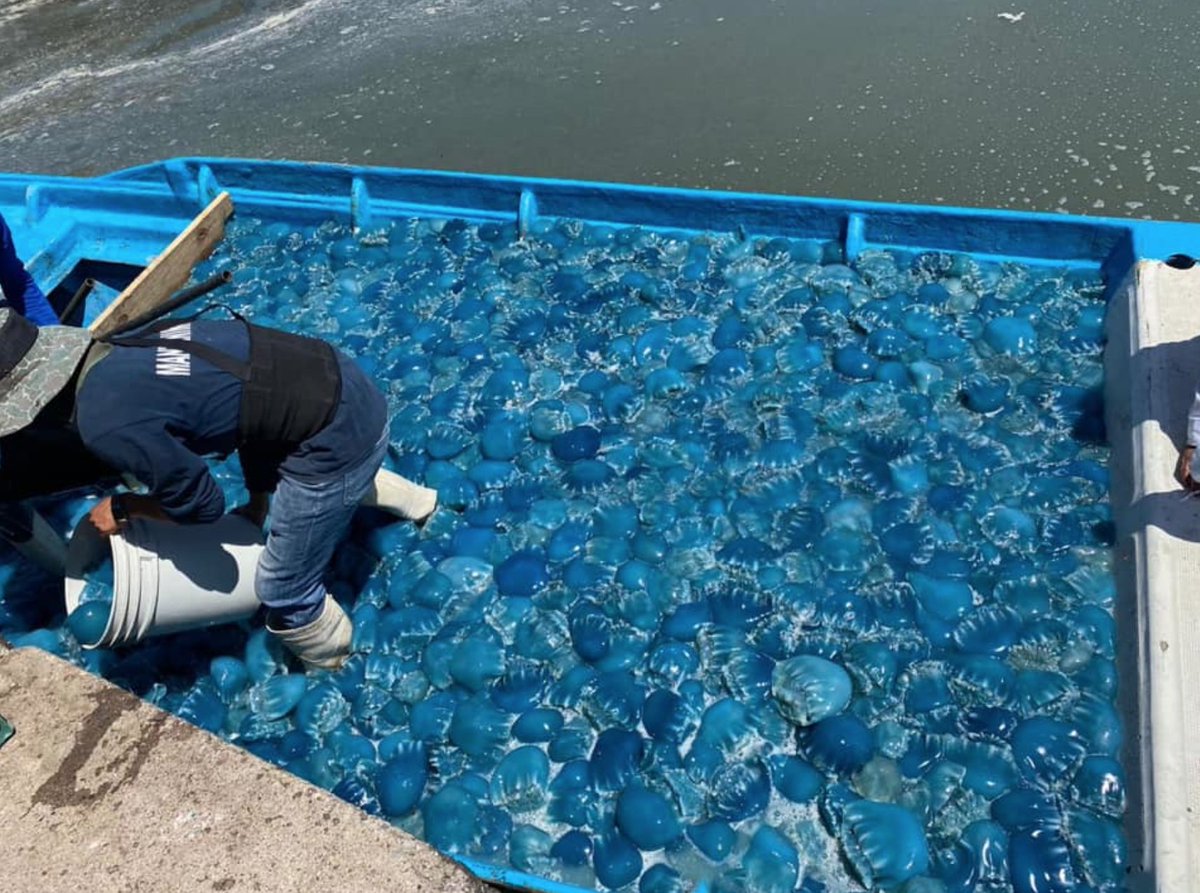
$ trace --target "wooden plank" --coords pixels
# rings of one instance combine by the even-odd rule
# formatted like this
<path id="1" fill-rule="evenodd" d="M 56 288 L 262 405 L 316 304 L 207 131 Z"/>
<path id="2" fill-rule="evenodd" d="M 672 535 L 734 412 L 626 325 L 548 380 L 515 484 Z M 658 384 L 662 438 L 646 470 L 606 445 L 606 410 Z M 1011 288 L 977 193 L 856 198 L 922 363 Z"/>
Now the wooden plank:
<path id="1" fill-rule="evenodd" d="M 141 316 L 163 303 L 186 283 L 195 265 L 209 255 L 224 235 L 225 223 L 234 210 L 230 195 L 222 191 L 188 226 L 105 310 L 89 327 L 95 337 L 102 337 L 130 320 Z"/>

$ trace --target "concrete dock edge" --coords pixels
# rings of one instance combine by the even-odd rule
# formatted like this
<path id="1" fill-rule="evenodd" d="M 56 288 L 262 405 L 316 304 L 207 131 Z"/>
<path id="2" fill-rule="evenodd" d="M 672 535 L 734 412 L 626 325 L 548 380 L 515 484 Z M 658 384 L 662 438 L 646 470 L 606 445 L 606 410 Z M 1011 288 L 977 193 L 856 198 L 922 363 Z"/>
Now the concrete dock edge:
<path id="1" fill-rule="evenodd" d="M 480 893 L 485 885 L 419 840 L 301 780 L 53 656 L 33 649 L 8 650 L 0 643 L 0 710 L 17 732 L 0 750 L 0 884 L 7 891 L 156 891 L 312 891 L 412 893 Z"/>
<path id="2" fill-rule="evenodd" d="M 1200 499 L 1189 498 L 1173 477 L 1178 452 L 1186 439 L 1187 415 L 1200 374 L 1200 268 L 1181 270 L 1156 262 L 1139 262 L 1109 306 L 1106 363 L 1106 404 L 1112 452 L 1112 501 L 1118 536 L 1116 553 L 1119 702 L 1126 724 L 1125 754 L 1130 800 L 1126 826 L 1130 849 L 1130 890 L 1175 893 L 1200 892 L 1200 750 L 1195 745 L 1200 739 L 1200 634 Z"/>

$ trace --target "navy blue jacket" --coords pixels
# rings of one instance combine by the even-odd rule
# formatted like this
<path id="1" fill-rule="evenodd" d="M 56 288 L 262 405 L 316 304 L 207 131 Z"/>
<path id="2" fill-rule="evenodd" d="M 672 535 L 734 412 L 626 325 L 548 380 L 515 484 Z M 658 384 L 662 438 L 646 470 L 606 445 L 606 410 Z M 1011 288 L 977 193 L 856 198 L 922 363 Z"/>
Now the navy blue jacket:
<path id="1" fill-rule="evenodd" d="M 188 522 L 211 522 L 225 512 L 225 500 L 203 456 L 226 456 L 236 449 L 242 382 L 236 377 L 191 354 L 173 349 L 117 346 L 91 369 L 77 394 L 76 423 L 85 447 L 113 468 L 131 473 L 146 485 L 172 519 Z M 352 360 L 338 353 L 342 384 L 341 399 L 329 424 L 281 461 L 258 454 L 251 443 L 238 450 L 248 488 L 253 491 L 273 491 L 281 474 L 307 482 L 335 479 L 365 458 L 377 442 L 388 420 L 384 396 Z M 248 357 L 249 339 L 244 325 L 237 321 L 199 320 L 165 330 L 160 336 L 204 342 L 242 361 Z"/>
<path id="2" fill-rule="evenodd" d="M 57 325 L 59 321 L 51 306 L 16 254 L 11 231 L 0 214 L 0 288 L 5 298 L 4 303 L 37 325 Z"/>

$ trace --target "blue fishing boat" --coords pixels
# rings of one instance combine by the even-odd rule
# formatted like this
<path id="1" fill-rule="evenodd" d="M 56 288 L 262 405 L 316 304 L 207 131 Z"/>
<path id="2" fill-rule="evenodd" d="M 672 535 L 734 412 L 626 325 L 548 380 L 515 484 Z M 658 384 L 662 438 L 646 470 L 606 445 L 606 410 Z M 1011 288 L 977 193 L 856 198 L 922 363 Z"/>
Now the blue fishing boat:
<path id="1" fill-rule="evenodd" d="M 1192 891 L 1200 874 L 1200 800 L 1187 695 L 1200 678 L 1186 568 L 1200 558 L 1195 507 L 1171 477 L 1200 363 L 1194 309 L 1200 296 L 1200 224 L 899 205 L 290 162 L 181 157 L 93 178 L 0 175 L 0 208 L 30 271 L 61 313 L 85 279 L 100 284 L 66 322 L 91 323 L 222 192 L 236 208 L 222 243 L 191 272 L 197 282 L 231 270 L 223 301 L 254 320 L 323 336 L 350 354 L 386 388 L 392 413 L 390 468 L 438 490 L 441 508 L 421 530 L 365 515 L 338 557 L 330 589 L 354 617 L 356 655 L 342 671 L 302 682 L 247 624 L 231 629 L 160 705 L 426 840 L 490 881 L 525 890 L 753 891 L 836 890 Z M 5 605 L 20 586 L 47 586 L 7 559 L 0 633 L 15 644 L 37 645 L 139 690 L 125 652 L 80 648 L 61 611 L 28 617 Z M 68 528 L 82 508 L 69 501 L 48 510 Z M 234 494 L 238 475 L 222 465 L 217 478 Z M 182 632 L 171 646 L 185 655 L 197 642 Z"/>

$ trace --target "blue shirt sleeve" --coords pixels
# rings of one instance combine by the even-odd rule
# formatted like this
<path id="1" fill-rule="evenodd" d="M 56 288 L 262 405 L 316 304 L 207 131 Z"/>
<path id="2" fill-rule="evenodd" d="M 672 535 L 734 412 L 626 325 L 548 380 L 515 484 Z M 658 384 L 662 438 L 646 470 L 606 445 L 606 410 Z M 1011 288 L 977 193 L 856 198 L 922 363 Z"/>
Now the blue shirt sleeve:
<path id="1" fill-rule="evenodd" d="M 11 232 L 4 219 L 0 215 L 0 287 L 8 304 L 28 319 L 40 326 L 60 324 L 57 316 L 46 298 L 17 256 Z"/>
<path id="2" fill-rule="evenodd" d="M 165 513 L 174 520 L 185 523 L 210 523 L 220 518 L 225 512 L 225 499 L 222 491 L 213 478 L 204 459 L 190 450 L 163 427 L 150 424 L 123 426 L 98 436 L 89 437 L 81 423 L 81 433 L 88 449 L 114 468 L 132 474 L 149 488 L 150 494 L 159 501 Z"/>

